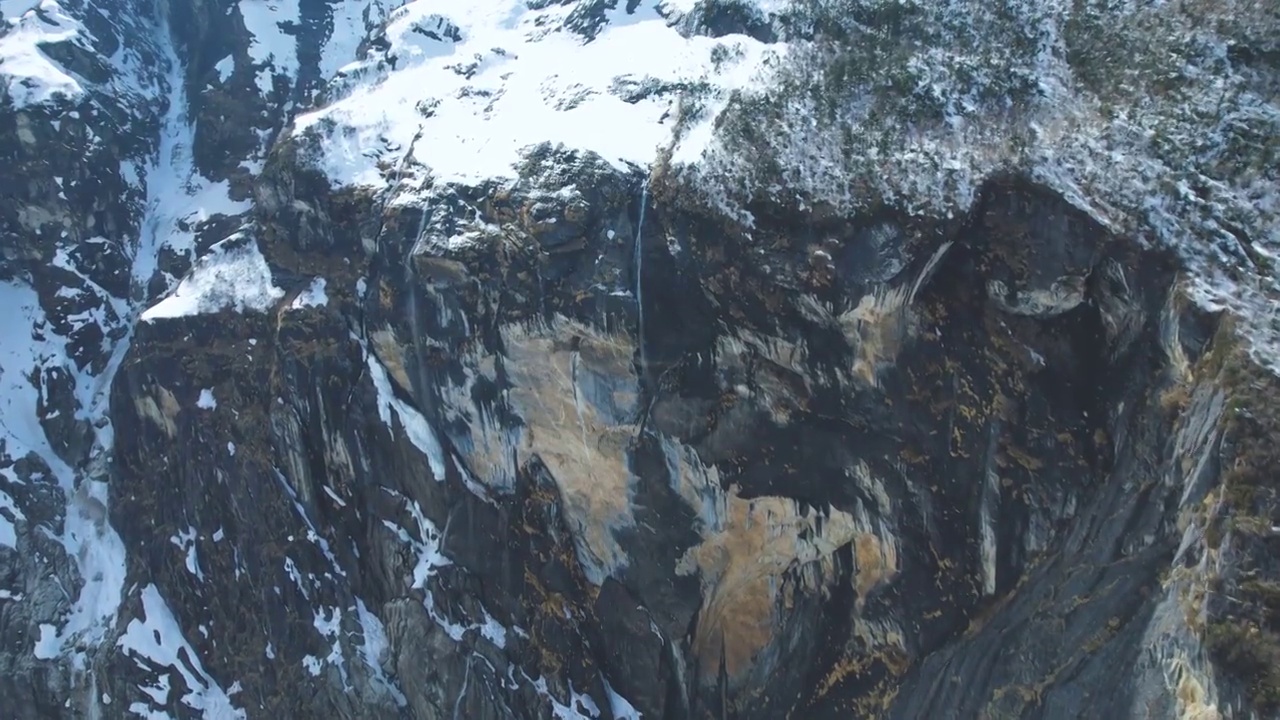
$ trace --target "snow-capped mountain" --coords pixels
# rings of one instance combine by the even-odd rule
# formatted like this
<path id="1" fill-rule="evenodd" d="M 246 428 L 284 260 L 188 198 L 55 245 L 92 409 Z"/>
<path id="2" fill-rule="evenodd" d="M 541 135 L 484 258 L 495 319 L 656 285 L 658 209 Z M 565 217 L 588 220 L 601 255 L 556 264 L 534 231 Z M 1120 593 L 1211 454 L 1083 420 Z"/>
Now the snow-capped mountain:
<path id="1" fill-rule="evenodd" d="M 1280 708 L 1280 598 L 1276 358 L 1280 15 L 1268 3 L 1004 3 L 855 0 L 0 0 L 0 382 L 0 718 L 289 718 L 1274 717 Z"/>

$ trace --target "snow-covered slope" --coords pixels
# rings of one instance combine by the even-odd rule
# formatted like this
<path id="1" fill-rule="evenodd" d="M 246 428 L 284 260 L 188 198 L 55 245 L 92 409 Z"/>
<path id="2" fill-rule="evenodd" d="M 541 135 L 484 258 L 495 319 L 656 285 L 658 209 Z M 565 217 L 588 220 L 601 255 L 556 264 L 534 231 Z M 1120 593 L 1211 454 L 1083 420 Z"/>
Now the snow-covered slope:
<path id="1" fill-rule="evenodd" d="M 674 142 L 678 100 L 692 95 L 713 108 L 724 101 L 729 91 L 747 84 L 766 60 L 785 49 L 741 35 L 719 38 L 682 34 L 680 7 L 658 0 L 585 0 L 562 3 L 488 0 L 459 4 L 412 0 L 391 11 L 365 57 L 342 67 L 325 91 L 327 105 L 299 116 L 294 131 L 313 143 L 314 161 L 336 185 L 382 186 L 405 160 L 426 168 L 433 181 L 471 183 L 514 176 L 524 150 L 544 142 L 597 153 L 612 163 L 647 165 Z"/>
<path id="2" fill-rule="evenodd" d="M 143 189 L 137 169 L 145 161 L 150 132 L 161 110 L 151 103 L 159 87 L 153 29 L 144 17 L 125 13 L 112 24 L 101 23 L 97 5 L 6 1 L 2 7 L 4 30 L 0 37 L 0 112 L 9 142 L 0 224 L 10 248 L 3 268 L 4 338 L 0 361 L 1 485 L 0 535 L 12 553 L 0 558 L 8 583 L 7 598 L 25 598 L 24 605 L 11 610 L 14 628 L 24 630 L 34 658 L 87 668 L 116 625 L 125 590 L 126 562 L 124 545 L 107 520 L 106 462 L 113 438 L 105 416 L 110 383 L 131 316 L 131 284 L 124 280 L 132 253 L 131 226 Z M 114 133 L 131 137 L 109 139 L 103 135 L 105 118 L 115 121 Z"/>
<path id="3" fill-rule="evenodd" d="M 134 324 L 152 298 L 179 280 L 193 259 L 209 220 L 246 211 L 250 205 L 229 199 L 227 184 L 208 181 L 193 167 L 193 132 L 185 64 L 171 39 L 166 17 L 149 1 L 54 2 L 6 0 L 0 7 L 0 127 L 6 147 L 0 227 L 9 249 L 0 267 L 0 300 L 6 308 L 0 366 L 0 564 L 3 569 L 6 640 L 29 647 L 27 656 L 6 656 L 4 672 L 17 683 L 6 688 L 6 712 L 27 717 L 40 703 L 28 662 L 56 669 L 54 677 L 81 677 L 113 664 L 117 645 L 149 671 L 142 682 L 166 689 L 185 682 L 194 697 L 204 694 L 175 653 L 186 644 L 153 586 L 140 596 L 137 583 L 126 584 L 129 561 L 124 543 L 111 524 L 108 485 L 115 440 L 108 407 L 112 382 L 129 349 Z M 101 716 L 115 691 L 104 684 L 96 691 L 87 686 L 66 697 L 65 711 L 80 717 Z M 155 694 L 156 708 L 168 705 L 167 692 Z M 132 711 L 156 716 L 145 704 Z"/>

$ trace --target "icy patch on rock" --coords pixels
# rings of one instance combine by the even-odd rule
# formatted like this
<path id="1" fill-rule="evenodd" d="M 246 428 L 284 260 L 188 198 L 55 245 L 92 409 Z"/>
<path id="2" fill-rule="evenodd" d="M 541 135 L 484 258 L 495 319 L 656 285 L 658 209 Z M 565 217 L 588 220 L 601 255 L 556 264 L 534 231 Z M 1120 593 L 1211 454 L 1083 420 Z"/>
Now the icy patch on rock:
<path id="1" fill-rule="evenodd" d="M 399 689 L 386 675 L 381 663 L 388 657 L 390 649 L 384 625 L 378 617 L 370 611 L 362 599 L 356 598 L 356 609 L 361 628 L 362 641 L 361 648 L 361 656 L 377 684 L 387 689 L 399 707 L 406 707 L 408 703 L 407 699 Z"/>
<path id="2" fill-rule="evenodd" d="M 433 594 L 429 585 L 430 578 L 436 574 L 438 568 L 449 566 L 453 563 L 441 552 L 443 538 L 441 533 L 422 511 L 419 504 L 397 492 L 383 488 L 387 492 L 403 499 L 408 510 L 417 524 L 417 537 L 399 524 L 385 519 L 381 523 L 396 536 L 398 540 L 411 548 L 417 558 L 410 578 L 406 578 L 410 589 L 424 591 L 423 605 L 432 619 L 456 642 L 462 639 L 467 628 L 448 620 L 437 611 Z"/>
<path id="3" fill-rule="evenodd" d="M 61 649 L 56 626 L 49 624 L 43 623 L 39 625 L 40 635 L 33 649 L 33 656 L 40 660 L 51 660 L 57 658 Z"/>
<path id="4" fill-rule="evenodd" d="M 196 403 L 197 408 L 212 410 L 217 408 L 217 402 L 211 389 L 207 388 L 202 389 Z"/>
<path id="5" fill-rule="evenodd" d="M 246 713 L 233 705 L 231 698 L 204 669 L 198 655 L 185 638 L 169 607 L 154 585 L 146 585 L 141 594 L 144 618 L 131 621 L 117 645 L 134 657 L 140 668 L 149 669 L 150 663 L 180 674 L 187 691 L 180 701 L 187 707 L 201 713 L 206 720 L 244 720 Z M 149 692 L 157 705 L 163 707 L 168 704 L 170 692 L 167 674 L 161 678 L 161 689 L 157 692 Z"/>
<path id="6" fill-rule="evenodd" d="M 234 60 L 232 55 L 228 55 L 218 62 L 215 66 L 215 70 L 218 74 L 220 83 L 226 83 L 231 76 L 234 70 Z"/>
<path id="7" fill-rule="evenodd" d="M 576 691 L 570 682 L 569 690 L 570 696 L 568 705 L 559 702 L 550 691 L 545 678 L 540 677 L 535 682 L 525 675 L 537 693 L 549 701 L 552 707 L 552 716 L 558 720 L 596 720 L 601 717 L 600 707 L 593 698 L 586 694 Z"/>
<path id="8" fill-rule="evenodd" d="M 343 68 L 329 91 L 339 99 L 328 106 L 299 117 L 294 130 L 318 138 L 316 162 L 334 184 L 380 186 L 385 182 L 386 162 L 405 155 L 429 168 L 437 181 L 473 182 L 489 178 L 514 176 L 524 149 L 545 142 L 596 152 L 618 166 L 650 163 L 671 143 L 676 99 L 687 91 L 713 100 L 748 82 L 768 54 L 766 46 L 749 38 L 684 38 L 658 11 L 658 0 L 643 0 L 628 14 L 625 1 L 605 13 L 606 26 L 589 40 L 562 27 L 576 3 L 531 9 L 521 0 L 483 0 L 446 6 L 424 0 L 414 0 L 394 11 L 385 30 L 386 50 Z M 697 153 L 696 143 L 709 139 L 709 132 L 698 132 L 681 143 L 686 155 Z"/>
<path id="9" fill-rule="evenodd" d="M 296 310 L 311 307 L 318 307 L 328 305 L 328 298 L 326 290 L 326 278 L 315 278 L 308 287 L 301 292 L 293 301 L 290 305 L 290 310 Z"/>
<path id="10" fill-rule="evenodd" d="M 304 661 L 312 675 L 318 675 L 324 664 L 336 667 L 339 671 L 344 687 L 350 687 L 345 656 L 342 651 L 340 639 L 342 619 L 342 612 L 338 607 L 316 609 L 313 614 L 313 626 L 316 630 L 329 644 L 329 654 L 323 658 L 315 658 L 309 655 Z"/>
<path id="11" fill-rule="evenodd" d="M 321 535 L 300 501 L 296 492 L 288 479 L 280 469 L 273 467 L 273 473 L 283 489 L 290 498 L 297 512 L 307 526 L 307 531 L 306 539 L 320 549 L 333 570 L 338 576 L 346 577 L 346 573 L 338 562 L 326 538 Z"/>
<path id="12" fill-rule="evenodd" d="M 239 242 L 243 237 L 234 236 L 214 246 L 210 254 L 200 259 L 171 295 L 142 313 L 141 320 L 146 321 L 213 313 L 228 309 L 239 312 L 266 311 L 284 296 L 284 291 L 275 286 L 269 266 L 254 242 Z"/>
<path id="13" fill-rule="evenodd" d="M 0 489 L 0 545 L 15 549 L 17 548 L 17 537 L 15 523 L 19 521 L 25 521 L 25 516 L 15 503 L 12 497 Z M 8 469 L 0 471 L 12 481 L 16 479 Z"/>
<path id="14" fill-rule="evenodd" d="M 424 593 L 423 604 L 429 615 L 455 642 L 460 642 L 468 632 L 475 632 L 499 648 L 505 648 L 507 630 L 485 608 L 480 608 L 484 615 L 484 621 L 464 625 L 453 621 L 441 614 L 436 605 L 429 581 L 442 568 L 453 564 L 442 552 L 443 535 L 430 519 L 425 516 L 418 502 L 388 488 L 382 488 L 385 492 L 401 499 L 416 525 L 416 535 L 397 523 L 383 519 L 382 524 L 395 535 L 398 540 L 411 548 L 417 558 L 410 577 L 406 579 L 410 589 L 419 590 Z"/>
<path id="15" fill-rule="evenodd" d="M 602 716 L 600 705 L 588 694 L 578 692 L 570 682 L 569 689 L 569 704 L 560 703 L 550 691 L 545 678 L 541 677 L 534 681 L 522 669 L 520 672 L 538 694 L 550 702 L 553 716 L 557 720 L 596 720 Z M 607 679 L 601 678 L 607 694 L 608 705 L 613 717 L 619 720 L 641 720 L 642 716 L 629 701 L 614 691 Z"/>
<path id="16" fill-rule="evenodd" d="M 609 704 L 613 717 L 617 720 L 641 720 L 641 713 L 625 698 L 616 692 L 606 680 L 604 683 L 607 694 L 608 694 Z"/>
<path id="17" fill-rule="evenodd" d="M 394 410 L 407 437 L 427 458 L 436 481 L 443 481 L 446 476 L 446 469 L 443 450 L 434 431 L 425 417 L 418 411 L 396 396 L 388 374 L 374 354 L 367 353 L 368 367 L 377 392 L 379 417 L 391 429 L 391 412 Z"/>
<path id="18" fill-rule="evenodd" d="M 200 581 L 204 582 L 204 574 L 199 565 L 196 542 L 197 534 L 193 527 L 169 537 L 171 542 L 185 553 L 185 565 L 187 570 Z"/>
<path id="19" fill-rule="evenodd" d="M 444 567 L 453 563 L 441 553 L 442 536 L 433 523 L 425 516 L 417 502 L 405 498 L 407 508 L 416 521 L 419 539 L 415 538 L 403 528 L 389 521 L 383 521 L 384 525 L 394 532 L 401 540 L 415 549 L 417 560 L 412 572 L 411 589 L 427 590 L 427 582 L 437 568 Z"/>

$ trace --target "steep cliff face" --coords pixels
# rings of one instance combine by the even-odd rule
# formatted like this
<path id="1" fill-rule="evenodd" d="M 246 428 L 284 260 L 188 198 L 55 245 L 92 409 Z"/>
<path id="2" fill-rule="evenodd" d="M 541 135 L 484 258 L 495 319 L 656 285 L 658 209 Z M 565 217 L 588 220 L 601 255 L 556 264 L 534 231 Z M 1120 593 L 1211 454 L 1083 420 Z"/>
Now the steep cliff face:
<path id="1" fill-rule="evenodd" d="M 1079 57 L 1098 58 L 1096 7 L 957 16 L 969 5 L 885 8 L 874 3 L 486 2 L 446 10 L 419 2 L 5 3 L 0 49 L 0 144 L 4 165 L 2 291 L 18 311 L 5 324 L 0 502 L 0 693 L 16 717 L 737 718 L 1273 717 L 1280 702 L 1275 398 L 1266 312 L 1274 314 L 1270 141 L 1245 142 L 1280 115 L 1259 90 L 1275 82 L 1265 7 L 1232 7 L 1244 21 L 1196 37 L 1235 49 L 1213 77 L 1238 89 L 1196 158 L 1134 150 L 1112 125 L 1077 144 L 1062 128 L 1125 117 Z M 1111 9 L 1113 24 L 1165 42 L 1195 8 L 1154 12 Z M 1028 102 L 1026 113 L 997 115 L 1022 145 L 998 145 L 968 126 L 1003 100 Z M 1187 71 L 1180 92 L 1198 102 L 1205 75 Z M 1115 178 L 1098 176 L 1093 153 L 1113 153 Z M 1188 133 L 1198 119 L 1164 114 L 1161 126 Z M 966 62 L 974 75 L 930 76 Z M 879 71 L 891 56 L 910 78 Z"/>

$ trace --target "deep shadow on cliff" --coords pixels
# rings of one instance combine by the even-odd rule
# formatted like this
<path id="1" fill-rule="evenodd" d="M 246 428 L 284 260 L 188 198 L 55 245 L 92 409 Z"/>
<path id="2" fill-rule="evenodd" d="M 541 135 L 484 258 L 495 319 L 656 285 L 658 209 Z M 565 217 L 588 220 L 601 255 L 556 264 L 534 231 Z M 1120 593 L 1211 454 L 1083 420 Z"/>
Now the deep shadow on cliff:
<path id="1" fill-rule="evenodd" d="M 249 716 L 546 718 L 579 694 L 625 696 L 645 718 L 1007 718 L 1170 717 L 1267 691 L 1272 564 L 1256 571 L 1254 611 L 1217 607 L 1223 552 L 1263 557 L 1275 495 L 1249 491 L 1253 534 L 1221 529 L 1209 544 L 1202 530 L 1232 510 L 1221 489 L 1242 437 L 1267 437 L 1269 417 L 1228 424 L 1235 386 L 1222 378 L 1236 352 L 1217 318 L 1188 306 L 1179 291 L 1176 259 L 1109 233 L 1055 195 L 1016 176 L 989 181 L 969 215 L 946 224 L 907 219 L 892 208 L 849 219 L 761 204 L 750 232 L 686 201 L 677 175 L 654 177 L 642 227 L 640 180 L 584 155 L 535 152 L 518 183 L 444 190 L 416 205 L 336 192 L 295 166 L 285 143 L 259 184 L 256 238 L 287 294 L 274 314 L 200 317 L 142 325 L 113 391 L 118 463 L 109 507 L 138 569 L 147 568 L 214 677 L 239 680 Z M 1202 637 L 1249 632 L 1251 622 L 1265 637 L 1220 663 L 1208 662 Z M 291 309 L 289 305 L 314 276 L 327 278 L 328 305 Z M 387 646 L 366 664 L 323 659 L 360 656 L 374 626 Z M 171 536 L 194 528 L 201 579 Z M 1263 485 L 1273 461 L 1256 450 L 1248 483 Z M 417 414 L 433 426 L 442 457 L 424 451 Z M 644 305 L 642 330 L 634 298 L 638 268 Z M 204 388 L 219 398 L 213 410 L 196 407 Z"/>

